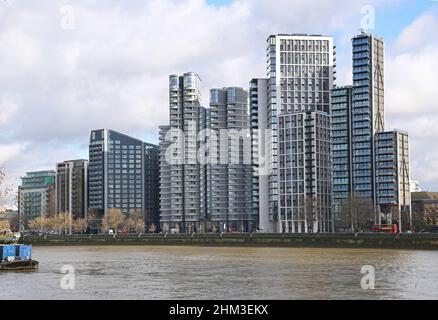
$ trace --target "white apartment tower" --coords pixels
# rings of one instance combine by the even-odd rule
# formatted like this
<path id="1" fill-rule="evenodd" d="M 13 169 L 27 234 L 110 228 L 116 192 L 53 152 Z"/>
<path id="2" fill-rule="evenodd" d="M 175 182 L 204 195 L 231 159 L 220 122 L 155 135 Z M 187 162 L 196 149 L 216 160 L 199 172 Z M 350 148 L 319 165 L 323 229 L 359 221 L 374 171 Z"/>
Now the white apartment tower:
<path id="1" fill-rule="evenodd" d="M 330 104 L 330 93 L 333 87 L 335 70 L 335 57 L 333 38 L 319 35 L 281 34 L 269 36 L 267 40 L 267 101 L 257 101 L 257 107 L 252 104 L 252 108 L 257 108 L 259 113 L 265 110 L 266 114 L 261 117 L 266 122 L 266 126 L 258 125 L 259 130 L 269 129 L 271 133 L 266 135 L 268 139 L 266 146 L 267 156 L 272 169 L 266 179 L 259 179 L 259 187 L 262 180 L 267 185 L 268 199 L 260 198 L 259 206 L 268 208 L 270 225 L 267 229 L 272 229 L 276 232 L 328 232 L 333 230 L 333 219 L 331 213 L 331 171 L 330 120 L 329 116 Z M 260 216 L 265 220 L 264 213 L 260 212 Z"/>
<path id="2" fill-rule="evenodd" d="M 201 228 L 200 223 L 205 218 L 206 206 L 206 167 L 198 162 L 197 154 L 200 144 L 197 138 L 200 129 L 204 129 L 206 125 L 206 110 L 201 105 L 200 77 L 195 73 L 189 72 L 180 76 L 172 74 L 169 78 L 169 106 L 170 118 L 169 125 L 160 127 L 160 214 L 162 229 L 175 229 L 180 232 L 196 232 Z"/>
<path id="3" fill-rule="evenodd" d="M 207 198 L 209 216 L 216 230 L 224 232 L 253 232 L 253 223 L 255 215 L 251 209 L 251 156 L 249 128 L 248 92 L 242 88 L 236 87 L 224 88 L 211 90 L 209 123 L 210 141 L 209 155 L 210 161 L 208 165 L 207 182 L 208 187 Z"/>

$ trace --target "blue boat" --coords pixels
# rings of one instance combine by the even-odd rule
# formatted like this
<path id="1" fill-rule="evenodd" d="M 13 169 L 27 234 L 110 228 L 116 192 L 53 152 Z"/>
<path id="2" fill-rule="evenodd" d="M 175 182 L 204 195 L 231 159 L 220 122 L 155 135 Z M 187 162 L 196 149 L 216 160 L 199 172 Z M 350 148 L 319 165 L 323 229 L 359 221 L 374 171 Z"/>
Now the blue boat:
<path id="1" fill-rule="evenodd" d="M 39 266 L 39 262 L 32 259 L 32 246 L 28 245 L 18 244 L 8 244 L 6 245 L 0 245 L 0 271 L 30 271 L 37 270 Z"/>

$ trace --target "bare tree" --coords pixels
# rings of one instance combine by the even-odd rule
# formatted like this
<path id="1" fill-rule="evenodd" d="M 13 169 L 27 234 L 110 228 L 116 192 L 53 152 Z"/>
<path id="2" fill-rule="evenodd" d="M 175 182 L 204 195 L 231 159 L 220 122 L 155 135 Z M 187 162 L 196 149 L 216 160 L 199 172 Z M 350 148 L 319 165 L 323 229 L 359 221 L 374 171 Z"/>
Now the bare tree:
<path id="1" fill-rule="evenodd" d="M 144 232 L 145 228 L 145 224 L 144 217 L 141 210 L 139 209 L 133 209 L 131 213 L 126 221 L 126 224 L 129 230 L 129 231 L 133 230 L 137 233 L 139 233 Z"/>
<path id="2" fill-rule="evenodd" d="M 148 231 L 151 233 L 155 233 L 157 229 L 156 225 L 153 223 L 149 226 Z"/>
<path id="3" fill-rule="evenodd" d="M 28 222 L 28 226 L 29 230 L 33 231 L 46 232 L 48 229 L 48 219 L 44 217 L 38 217 L 33 219 Z"/>
<path id="4" fill-rule="evenodd" d="M 85 219 L 79 218 L 80 219 L 75 219 L 72 224 L 72 228 L 75 233 L 79 233 L 82 234 L 87 230 L 88 224 L 87 226 L 87 222 Z"/>
<path id="5" fill-rule="evenodd" d="M 69 213 L 63 212 L 52 218 L 48 217 L 49 221 L 52 220 L 56 231 L 61 234 L 68 234 L 69 227 L 70 223 L 70 218 Z"/>
<path id="6" fill-rule="evenodd" d="M 53 232 L 57 234 L 61 233 L 60 232 L 60 229 L 58 220 L 56 216 L 52 216 L 50 217 L 42 217 L 43 230 L 46 232 Z"/>
<path id="7" fill-rule="evenodd" d="M 389 214 L 389 218 L 390 216 L 391 220 L 388 219 L 388 215 L 386 215 L 386 222 L 387 224 L 391 224 L 395 221 L 397 221 L 399 220 L 399 216 L 400 212 L 399 207 L 396 205 L 392 206 L 391 206 Z"/>
<path id="8" fill-rule="evenodd" d="M 102 228 L 102 222 L 103 218 L 102 214 L 99 214 L 96 210 L 92 209 L 89 209 L 88 212 L 87 219 L 87 223 L 88 227 L 96 228 L 98 231 L 99 233 Z"/>
<path id="9" fill-rule="evenodd" d="M 41 216 L 41 222 L 40 222 L 43 226 L 43 230 L 46 232 L 53 232 L 57 234 L 60 232 L 59 228 L 59 224 L 56 216 L 51 217 Z"/>
<path id="10" fill-rule="evenodd" d="M 4 204 L 7 192 L 7 190 L 5 190 L 5 188 L 4 184 L 6 176 L 4 168 L 4 164 L 1 164 L 0 167 L 0 212 L 3 212 L 4 210 Z"/>
<path id="11" fill-rule="evenodd" d="M 0 229 L 1 231 L 6 230 L 10 230 L 10 225 L 9 221 L 5 220 L 6 221 L 0 221 Z"/>
<path id="12" fill-rule="evenodd" d="M 170 228 L 168 223 L 163 223 L 163 232 L 167 233 L 167 231 L 168 233 Z"/>
<path id="13" fill-rule="evenodd" d="M 16 232 L 18 231 L 20 226 L 19 223 L 19 219 L 18 215 L 14 215 L 9 218 L 8 219 L 9 224 L 12 231 Z"/>
<path id="14" fill-rule="evenodd" d="M 107 231 L 110 229 L 116 229 L 116 230 L 121 227 L 125 224 L 125 217 L 123 213 L 120 209 L 112 208 L 110 210 L 109 208 L 107 215 L 103 218 L 102 223 L 102 227 L 103 231 Z"/>
<path id="15" fill-rule="evenodd" d="M 4 212 L 5 208 L 5 204 L 8 196 L 13 192 L 13 188 L 7 185 L 6 184 L 6 175 L 5 164 L 1 162 L 0 167 L 0 212 Z"/>
<path id="16" fill-rule="evenodd" d="M 340 222 L 343 227 L 350 227 L 352 231 L 365 230 L 370 227 L 371 221 L 375 220 L 375 210 L 372 199 L 362 197 L 356 194 L 351 194 L 347 199 L 342 206 L 340 216 Z"/>
<path id="17" fill-rule="evenodd" d="M 346 229 L 348 228 L 352 230 L 354 230 L 353 223 L 353 211 L 352 207 L 353 201 L 353 197 L 354 196 L 350 195 L 349 196 L 343 203 L 340 207 L 339 216 L 336 218 L 338 219 L 337 223 L 337 227 Z"/>

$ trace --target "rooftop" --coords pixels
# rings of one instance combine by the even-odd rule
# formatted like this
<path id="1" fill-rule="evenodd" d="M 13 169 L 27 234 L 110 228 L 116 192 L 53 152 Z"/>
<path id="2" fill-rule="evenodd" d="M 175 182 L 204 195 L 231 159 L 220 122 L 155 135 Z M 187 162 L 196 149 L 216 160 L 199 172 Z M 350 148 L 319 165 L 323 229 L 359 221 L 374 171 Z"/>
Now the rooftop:
<path id="1" fill-rule="evenodd" d="M 420 192 L 413 192 L 411 193 L 412 201 L 431 200 L 438 200 L 438 192 L 433 192 L 424 191 Z"/>
<path id="2" fill-rule="evenodd" d="M 285 34 L 272 34 L 267 38 L 268 42 L 270 38 L 279 36 L 280 37 L 316 37 L 329 38 L 333 38 L 333 36 L 323 35 L 319 34 L 315 34 L 297 33 Z"/>

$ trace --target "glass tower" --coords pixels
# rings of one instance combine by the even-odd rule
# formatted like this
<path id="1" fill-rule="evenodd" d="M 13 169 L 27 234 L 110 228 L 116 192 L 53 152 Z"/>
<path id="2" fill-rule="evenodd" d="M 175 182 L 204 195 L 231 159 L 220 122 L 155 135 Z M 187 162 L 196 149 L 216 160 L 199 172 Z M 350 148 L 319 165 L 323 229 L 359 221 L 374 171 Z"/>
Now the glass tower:
<path id="1" fill-rule="evenodd" d="M 333 182 L 332 186 L 333 194 L 333 202 L 335 215 L 339 215 L 340 208 L 349 197 L 352 192 L 353 181 L 352 164 L 352 98 L 353 86 L 346 86 L 344 87 L 338 87 L 332 90 L 331 124 L 332 132 L 332 148 Z"/>
<path id="2" fill-rule="evenodd" d="M 336 214 L 340 214 L 342 205 L 346 202 L 347 198 L 354 203 L 355 198 L 359 197 L 371 200 L 374 205 L 374 212 L 370 212 L 370 218 L 374 224 L 385 223 L 389 224 L 398 222 L 401 230 L 406 230 L 406 223 L 410 218 L 411 204 L 409 185 L 410 181 L 409 148 L 409 139 L 408 134 L 397 130 L 385 132 L 384 101 L 384 44 L 383 39 L 364 33 L 352 38 L 353 50 L 353 86 L 339 87 L 332 90 L 332 107 L 331 114 L 332 118 L 333 160 L 333 204 Z M 404 214 L 404 225 L 400 222 Z"/>
<path id="3" fill-rule="evenodd" d="M 352 129 L 353 133 L 352 140 L 353 168 L 353 190 L 359 195 L 366 198 L 371 198 L 376 205 L 375 172 L 374 138 L 375 134 L 385 130 L 384 121 L 384 43 L 382 39 L 364 33 L 353 38 L 352 42 L 353 46 L 353 91 L 352 104 L 353 102 L 352 115 L 353 120 Z"/>
<path id="4" fill-rule="evenodd" d="M 159 157 L 158 146 L 144 142 L 140 140 L 109 129 L 91 131 L 89 151 L 89 208 L 99 214 L 106 214 L 108 209 L 121 209 L 123 213 L 127 214 L 140 210 L 144 216 L 147 225 L 158 221 L 158 190 L 157 186 Z"/>

